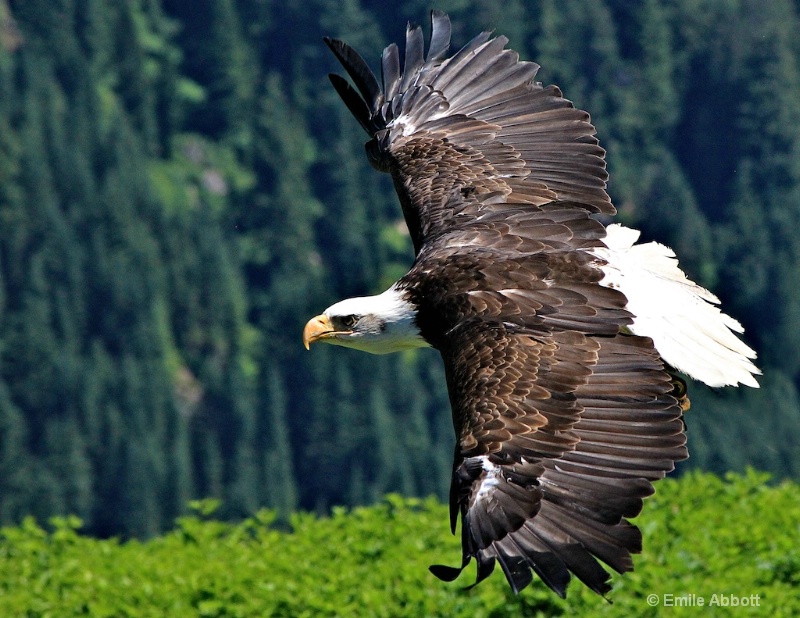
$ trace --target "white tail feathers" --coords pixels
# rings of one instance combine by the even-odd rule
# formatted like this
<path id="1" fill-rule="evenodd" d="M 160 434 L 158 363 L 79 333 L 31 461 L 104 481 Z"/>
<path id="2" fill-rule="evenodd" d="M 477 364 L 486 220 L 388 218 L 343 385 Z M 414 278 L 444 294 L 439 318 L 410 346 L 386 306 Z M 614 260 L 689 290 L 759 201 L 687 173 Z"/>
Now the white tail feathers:
<path id="1" fill-rule="evenodd" d="M 714 294 L 688 279 L 679 267 L 673 251 L 666 246 L 653 242 L 635 245 L 641 232 L 616 224 L 608 226 L 605 241 L 607 248 L 596 249 L 592 252 L 607 263 L 601 266 L 605 276 L 600 284 L 621 291 L 628 299 L 627 309 L 635 316 L 629 330 L 635 334 L 652 338 L 658 352 L 666 362 L 677 370 L 714 387 L 742 384 L 756 388 L 760 385 L 753 376 L 761 373 L 751 360 L 756 358 L 756 353 L 733 333 L 743 333 L 742 324 L 718 309 L 719 300 Z"/>

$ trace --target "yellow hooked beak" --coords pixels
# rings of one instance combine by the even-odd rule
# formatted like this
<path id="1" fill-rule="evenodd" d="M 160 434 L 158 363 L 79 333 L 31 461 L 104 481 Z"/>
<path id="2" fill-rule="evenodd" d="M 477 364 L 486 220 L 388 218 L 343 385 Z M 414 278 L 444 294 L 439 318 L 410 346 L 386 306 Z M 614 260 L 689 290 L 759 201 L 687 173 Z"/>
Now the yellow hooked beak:
<path id="1" fill-rule="evenodd" d="M 330 338 L 337 332 L 333 326 L 329 318 L 325 315 L 321 314 L 308 321 L 303 330 L 303 343 L 306 349 L 310 350 L 310 344 L 321 339 Z"/>

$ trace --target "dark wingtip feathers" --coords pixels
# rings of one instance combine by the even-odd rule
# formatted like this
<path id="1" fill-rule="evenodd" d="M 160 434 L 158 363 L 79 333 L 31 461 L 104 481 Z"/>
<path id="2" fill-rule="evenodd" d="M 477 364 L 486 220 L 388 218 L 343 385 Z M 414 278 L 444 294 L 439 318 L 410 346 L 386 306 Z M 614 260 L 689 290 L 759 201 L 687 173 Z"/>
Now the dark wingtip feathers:
<path id="1" fill-rule="evenodd" d="M 452 567 L 444 565 L 429 565 L 429 570 L 434 576 L 443 581 L 447 582 L 451 582 L 458 578 L 463 570 L 463 567 L 461 568 Z"/>
<path id="2" fill-rule="evenodd" d="M 350 84 L 346 79 L 336 74 L 329 74 L 329 79 L 342 100 L 355 118 L 368 134 L 372 135 L 375 129 L 371 119 L 371 114 L 369 108 L 363 99 Z"/>
<path id="3" fill-rule="evenodd" d="M 443 12 L 439 10 L 431 10 L 431 36 L 427 59 L 428 62 L 441 58 L 449 49 L 451 36 L 451 23 L 449 17 Z"/>
<path id="4" fill-rule="evenodd" d="M 432 10 L 431 15 L 431 37 L 427 57 L 424 61 L 424 44 L 420 28 L 409 25 L 407 30 L 405 59 L 402 85 L 397 47 L 392 45 L 386 48 L 382 59 L 383 91 L 377 78 L 359 53 L 341 40 L 329 37 L 323 37 L 323 41 L 331 50 L 349 75 L 371 113 L 376 113 L 384 99 L 390 99 L 402 88 L 407 87 L 407 82 L 424 63 L 439 59 L 446 54 L 450 46 L 451 24 L 449 17 L 441 10 Z M 342 95 L 342 90 L 337 85 L 337 91 Z"/>
<path id="5" fill-rule="evenodd" d="M 381 89 L 376 77 L 359 53 L 341 40 L 325 37 L 322 39 L 331 50 L 347 72 L 369 108 L 372 112 L 376 111 L 382 99 Z"/>
<path id="6" fill-rule="evenodd" d="M 381 63 L 384 100 L 389 101 L 396 95 L 399 90 L 401 74 L 400 70 L 399 53 L 397 45 L 393 43 L 384 49 Z"/>

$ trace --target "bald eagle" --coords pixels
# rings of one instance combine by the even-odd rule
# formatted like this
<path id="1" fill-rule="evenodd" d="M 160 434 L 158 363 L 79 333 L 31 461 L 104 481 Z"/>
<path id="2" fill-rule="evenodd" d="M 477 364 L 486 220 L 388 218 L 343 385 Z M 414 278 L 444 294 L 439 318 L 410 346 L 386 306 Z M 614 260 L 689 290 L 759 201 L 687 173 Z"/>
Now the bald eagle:
<path id="1" fill-rule="evenodd" d="M 641 532 L 625 518 L 637 516 L 656 482 L 687 456 L 682 413 L 689 406 L 678 371 L 714 387 L 742 384 L 757 388 L 755 353 L 736 336 L 743 327 L 718 309 L 715 296 L 684 276 L 671 250 L 657 243 L 636 244 L 639 233 L 618 224 L 603 224 L 616 212 L 607 193 L 604 154 L 587 113 L 574 108 L 558 88 L 533 81 L 539 67 L 505 48 L 508 39 L 484 31 L 449 58 L 450 20 L 434 10 L 427 55 L 420 27 L 407 28 L 403 67 L 395 43 L 383 50 L 380 82 L 355 50 L 339 40 L 325 39 L 353 82 L 331 74 L 332 84 L 370 138 L 365 147 L 372 166 L 392 176 L 417 257 L 408 273 L 382 294 L 340 301 L 306 323 L 303 343 L 324 342 L 379 354 L 424 347 L 435 347 L 443 358 L 456 438 L 450 496 L 451 530 L 461 521 L 462 559 L 460 567 L 431 566 L 433 574 L 450 582 L 475 558 L 478 584 L 499 563 L 513 591 L 520 592 L 536 576 L 563 598 L 572 574 L 601 596 L 610 591 L 610 576 L 599 561 L 621 573 L 633 569 L 631 554 L 641 552 Z"/>

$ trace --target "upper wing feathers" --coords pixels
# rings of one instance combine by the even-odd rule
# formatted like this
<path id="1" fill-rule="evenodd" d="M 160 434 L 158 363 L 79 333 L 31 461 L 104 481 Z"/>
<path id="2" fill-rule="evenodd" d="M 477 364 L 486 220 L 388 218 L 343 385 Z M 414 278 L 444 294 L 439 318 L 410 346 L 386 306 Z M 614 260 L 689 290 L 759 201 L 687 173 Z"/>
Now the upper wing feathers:
<path id="1" fill-rule="evenodd" d="M 482 32 L 450 58 L 443 58 L 450 44 L 450 21 L 442 12 L 432 12 L 432 35 L 425 59 L 420 28 L 408 27 L 402 75 L 397 47 L 389 46 L 383 53 L 381 86 L 359 55 L 341 41 L 327 41 L 365 101 L 363 107 L 352 100 L 354 93 L 335 83 L 345 102 L 373 139 L 368 145 L 371 162 L 379 169 L 392 173 L 417 253 L 426 240 L 445 230 L 453 218 L 438 211 L 443 209 L 458 210 L 461 219 L 480 216 L 480 204 L 451 198 L 454 189 L 463 189 L 478 194 L 499 195 L 504 202 L 539 205 L 555 200 L 573 200 L 590 212 L 615 212 L 605 189 L 606 175 L 604 157 L 587 114 L 574 108 L 555 87 L 544 88 L 533 80 L 539 67 L 535 63 L 520 61 L 516 53 L 505 48 L 507 39 Z M 364 106 L 369 110 L 369 118 L 364 118 Z"/>
<path id="2" fill-rule="evenodd" d="M 508 41 L 503 36 L 489 42 L 490 32 L 483 32 L 477 36 L 455 54 L 440 64 L 437 71 L 431 71 L 422 76 L 422 83 L 430 84 L 434 89 L 447 93 L 448 100 L 450 100 L 466 88 L 470 88 L 485 67 L 485 57 L 503 48 Z"/>

